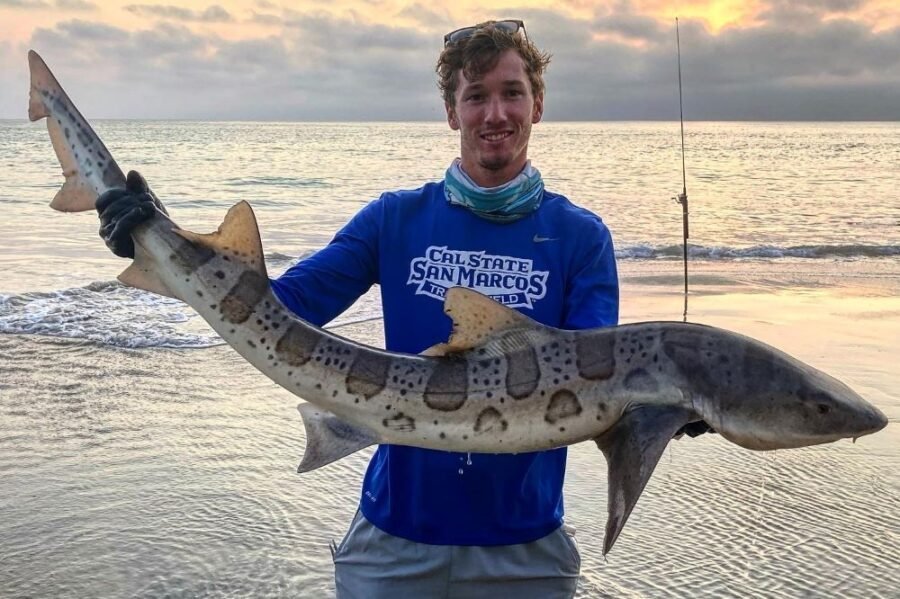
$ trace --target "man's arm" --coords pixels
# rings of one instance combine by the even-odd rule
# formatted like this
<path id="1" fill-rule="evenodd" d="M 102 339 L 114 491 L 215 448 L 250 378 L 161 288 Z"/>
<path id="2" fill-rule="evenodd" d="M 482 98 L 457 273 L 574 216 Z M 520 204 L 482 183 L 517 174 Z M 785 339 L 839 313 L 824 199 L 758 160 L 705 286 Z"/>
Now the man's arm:
<path id="1" fill-rule="evenodd" d="M 290 268 L 278 278 L 271 281 L 273 291 L 282 303 L 302 318 L 318 326 L 326 324 L 345 310 L 379 280 L 378 255 L 381 206 L 381 200 L 376 200 L 368 205 L 340 230 L 327 246 Z"/>
<path id="2" fill-rule="evenodd" d="M 579 259 L 568 278 L 565 298 L 562 328 L 576 330 L 606 326 L 618 325 L 619 299 L 619 289 L 616 262 L 613 244 L 609 230 L 597 217 L 593 217 L 588 231 L 579 231 L 579 238 L 586 241 L 578 248 L 577 255 Z"/>

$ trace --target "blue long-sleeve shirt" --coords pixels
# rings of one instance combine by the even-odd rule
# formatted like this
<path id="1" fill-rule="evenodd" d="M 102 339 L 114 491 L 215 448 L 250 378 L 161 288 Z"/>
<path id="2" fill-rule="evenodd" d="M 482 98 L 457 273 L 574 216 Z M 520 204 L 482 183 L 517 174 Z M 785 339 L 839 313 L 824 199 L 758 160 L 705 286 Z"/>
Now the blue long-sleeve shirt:
<path id="1" fill-rule="evenodd" d="M 388 350 L 417 353 L 448 338 L 452 322 L 443 312 L 443 293 L 452 286 L 463 286 L 480 291 L 542 323 L 559 328 L 576 329 L 615 325 L 618 318 L 618 280 L 610 232 L 597 216 L 548 191 L 537 211 L 509 225 L 490 222 L 445 201 L 443 183 L 430 183 L 417 190 L 386 193 L 359 212 L 327 246 L 288 270 L 271 284 L 280 301 L 304 319 L 321 326 L 334 318 L 377 282 L 381 287 L 386 345 Z M 367 519 L 390 534 L 429 544 L 494 545 L 531 542 L 559 527 L 563 514 L 562 489 L 567 449 L 521 454 L 464 454 L 382 444 L 372 458 L 364 480 L 360 508 Z"/>

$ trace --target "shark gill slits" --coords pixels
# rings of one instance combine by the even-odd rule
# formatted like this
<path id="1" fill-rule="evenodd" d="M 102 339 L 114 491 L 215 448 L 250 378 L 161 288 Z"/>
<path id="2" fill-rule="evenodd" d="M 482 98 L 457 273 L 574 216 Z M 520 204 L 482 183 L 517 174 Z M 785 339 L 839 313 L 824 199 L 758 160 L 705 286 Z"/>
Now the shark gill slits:
<path id="1" fill-rule="evenodd" d="M 238 324 L 242 323 L 249 319 L 253 312 L 255 307 L 269 290 L 269 282 L 267 277 L 255 271 L 247 270 L 242 272 L 237 282 L 221 301 L 221 311 L 226 320 Z"/>
<path id="2" fill-rule="evenodd" d="M 500 411 L 492 407 L 487 407 L 477 417 L 473 429 L 475 433 L 485 433 L 491 431 L 506 431 L 508 427 L 508 421 L 504 419 Z"/>
<path id="3" fill-rule="evenodd" d="M 507 364 L 506 385 L 508 394 L 515 399 L 522 399 L 532 394 L 536 389 L 540 380 L 540 368 L 534 347 L 527 347 L 507 354 Z"/>
<path id="4" fill-rule="evenodd" d="M 286 331 L 276 344 L 275 348 L 276 352 L 284 362 L 292 366 L 302 366 L 310 360 L 322 334 L 294 322 Z"/>
<path id="5" fill-rule="evenodd" d="M 577 416 L 582 413 L 583 409 L 578 399 L 576 394 L 571 391 L 563 389 L 558 391 L 552 395 L 546 409 L 544 420 L 551 424 L 555 424 L 562 420 Z"/>
<path id="6" fill-rule="evenodd" d="M 444 411 L 454 411 L 458 409 L 466 402 L 468 395 L 468 364 L 464 359 L 450 358 L 437 361 L 426 385 L 424 396 L 425 403 L 433 409 Z"/>
<path id="7" fill-rule="evenodd" d="M 402 432 L 411 432 L 415 430 L 415 419 L 399 411 L 397 414 L 389 418 L 385 418 L 382 422 L 385 427 L 392 430 Z"/>
<path id="8" fill-rule="evenodd" d="M 613 350 L 612 337 L 607 334 L 602 336 L 585 335 L 577 335 L 575 340 L 576 362 L 579 374 L 584 378 L 590 380 L 604 380 L 610 378 L 615 370 L 615 358 Z"/>
<path id="9" fill-rule="evenodd" d="M 387 383 L 391 362 L 391 358 L 380 352 L 367 350 L 358 352 L 349 369 L 346 379 L 346 386 L 349 393 L 356 395 L 361 395 L 368 400 L 383 390 Z"/>

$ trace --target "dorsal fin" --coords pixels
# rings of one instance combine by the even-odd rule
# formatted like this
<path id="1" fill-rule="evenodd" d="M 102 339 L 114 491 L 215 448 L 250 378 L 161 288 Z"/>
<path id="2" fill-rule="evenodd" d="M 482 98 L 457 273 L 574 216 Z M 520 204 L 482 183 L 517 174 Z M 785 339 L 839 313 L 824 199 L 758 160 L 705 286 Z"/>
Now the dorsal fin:
<path id="1" fill-rule="evenodd" d="M 176 228 L 176 233 L 193 242 L 211 248 L 230 259 L 235 259 L 266 277 L 267 275 L 262 246 L 257 223 L 252 209 L 247 201 L 241 201 L 229 209 L 222 223 L 216 232 L 208 234 L 200 234 Z"/>
<path id="2" fill-rule="evenodd" d="M 483 344 L 491 337 L 505 330 L 538 325 L 530 318 L 476 291 L 462 287 L 454 287 L 447 290 L 444 303 L 444 311 L 453 321 L 453 328 L 448 342 L 435 345 L 425 350 L 421 355 L 437 356 L 464 351 Z"/>

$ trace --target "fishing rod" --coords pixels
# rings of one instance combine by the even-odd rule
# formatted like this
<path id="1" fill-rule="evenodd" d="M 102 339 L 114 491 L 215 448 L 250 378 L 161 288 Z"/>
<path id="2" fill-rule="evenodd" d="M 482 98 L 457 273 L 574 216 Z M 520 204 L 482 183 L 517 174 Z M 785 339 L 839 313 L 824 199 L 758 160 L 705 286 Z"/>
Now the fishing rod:
<path id="1" fill-rule="evenodd" d="M 679 104 L 680 113 L 681 143 L 683 186 L 682 193 L 673 199 L 682 206 L 683 228 L 683 253 L 684 275 L 684 307 L 683 320 L 687 322 L 688 298 L 688 255 L 689 221 L 688 198 L 686 186 L 685 150 L 683 109 L 680 40 L 678 19 L 676 16 L 676 33 L 678 76 Z"/>

